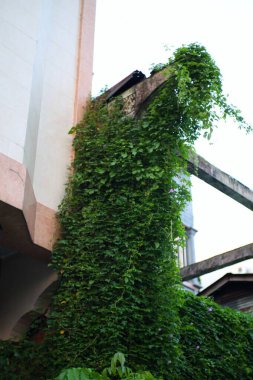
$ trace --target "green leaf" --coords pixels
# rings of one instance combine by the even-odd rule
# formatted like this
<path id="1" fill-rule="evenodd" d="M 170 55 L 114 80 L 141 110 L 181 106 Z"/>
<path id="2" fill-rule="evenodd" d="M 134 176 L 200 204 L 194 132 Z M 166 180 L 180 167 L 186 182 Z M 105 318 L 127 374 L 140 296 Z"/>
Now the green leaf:
<path id="1" fill-rule="evenodd" d="M 106 171 L 102 168 L 96 168 L 96 170 L 95 171 L 100 174 L 104 174 L 105 172 Z"/>
<path id="2" fill-rule="evenodd" d="M 90 380 L 97 379 L 97 375 L 95 371 L 90 371 L 89 369 L 81 368 L 72 368 L 64 370 L 63 370 L 59 376 L 54 379 L 55 380 Z M 99 378 L 101 379 L 101 377 L 99 374 Z"/>

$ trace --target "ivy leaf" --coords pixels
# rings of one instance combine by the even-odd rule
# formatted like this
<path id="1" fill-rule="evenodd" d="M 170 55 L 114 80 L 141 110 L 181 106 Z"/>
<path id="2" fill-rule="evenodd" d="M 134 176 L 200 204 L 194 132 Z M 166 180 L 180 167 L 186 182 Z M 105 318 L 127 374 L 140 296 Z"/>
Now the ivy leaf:
<path id="1" fill-rule="evenodd" d="M 95 171 L 100 174 L 104 174 L 105 172 L 106 171 L 102 168 L 96 168 L 96 170 Z"/>

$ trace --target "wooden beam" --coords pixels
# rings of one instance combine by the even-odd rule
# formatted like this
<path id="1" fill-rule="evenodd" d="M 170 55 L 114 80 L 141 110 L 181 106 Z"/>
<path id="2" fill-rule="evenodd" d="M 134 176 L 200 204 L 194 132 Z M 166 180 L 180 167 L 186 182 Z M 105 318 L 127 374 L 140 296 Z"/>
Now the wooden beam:
<path id="1" fill-rule="evenodd" d="M 253 243 L 240 247 L 222 254 L 214 256 L 206 260 L 195 263 L 182 268 L 180 270 L 182 278 L 184 281 L 192 279 L 228 266 L 232 265 L 245 260 L 253 258 Z"/>
<path id="2" fill-rule="evenodd" d="M 253 211 L 253 191 L 232 177 L 226 173 L 222 171 L 207 161 L 202 157 L 198 155 L 194 155 L 188 159 L 188 171 L 192 174 L 196 176 L 210 185 L 214 187 L 238 202 Z"/>

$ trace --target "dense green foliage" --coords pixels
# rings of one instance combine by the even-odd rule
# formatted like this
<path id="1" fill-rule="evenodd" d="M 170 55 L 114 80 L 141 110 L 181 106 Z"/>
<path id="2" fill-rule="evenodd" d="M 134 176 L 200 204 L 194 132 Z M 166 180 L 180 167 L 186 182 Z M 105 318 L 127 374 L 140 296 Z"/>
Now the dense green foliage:
<path id="1" fill-rule="evenodd" d="M 253 317 L 230 309 L 224 309 L 210 300 L 183 292 L 184 301 L 179 310 L 180 318 L 180 337 L 179 341 L 180 355 L 176 364 L 171 369 L 170 380 L 192 380 L 251 380 L 253 376 Z M 11 380 L 45 380 L 57 375 L 57 371 L 60 372 L 60 368 L 56 368 L 55 362 L 51 355 L 51 350 L 42 345 L 33 342 L 19 343 L 6 343 L 1 346 L 0 362 L 1 378 Z M 96 373 L 92 370 L 78 370 L 62 371 L 63 380 L 68 379 L 67 375 L 85 376 L 85 380 L 104 380 L 101 375 Z M 133 380 L 155 380 L 148 377 L 134 374 Z M 86 368 L 87 364 L 85 357 L 81 366 Z M 153 371 L 151 366 L 147 365 L 147 370 Z M 114 380 L 119 377 L 113 376 Z"/>
<path id="2" fill-rule="evenodd" d="M 135 370 L 151 369 L 152 373 L 179 380 L 179 370 L 183 355 L 179 344 L 180 330 L 179 309 L 182 305 L 183 299 L 179 290 L 180 284 L 176 260 L 178 246 L 185 236 L 180 219 L 180 214 L 190 196 L 185 160 L 194 142 L 203 130 L 210 133 L 218 117 L 233 116 L 242 126 L 246 126 L 238 111 L 227 104 L 222 92 L 221 75 L 216 65 L 203 47 L 194 44 L 177 50 L 164 71 L 168 78 L 138 119 L 125 116 L 121 99 L 117 99 L 108 107 L 102 98 L 90 102 L 82 122 L 73 129 L 75 155 L 73 170 L 59 214 L 62 230 L 62 238 L 54 248 L 52 265 L 61 275 L 60 287 L 53 300 L 44 342 L 32 350 L 34 343 L 26 341 L 13 350 L 13 345 L 9 343 L 1 345 L 2 352 L 0 364 L 8 371 L 12 371 L 12 379 L 42 379 L 46 376 L 53 377 L 62 368 L 85 365 L 99 370 L 103 368 L 114 353 L 120 351 L 126 354 L 129 365 Z M 16 361 L 20 358 L 33 361 L 31 369 Z"/>
<path id="3" fill-rule="evenodd" d="M 180 309 L 181 328 L 180 331 L 180 342 L 181 354 L 180 359 L 174 368 L 170 380 L 178 379 L 183 380 L 187 379 L 206 380 L 251 380 L 253 377 L 253 317 L 227 308 L 222 308 L 212 301 L 201 297 L 197 297 L 190 293 L 184 293 L 185 300 L 184 304 Z M 70 369 L 62 372 L 60 377 L 55 380 L 68 379 L 67 375 L 71 375 L 75 372 L 80 374 L 80 379 L 89 380 L 108 380 L 111 378 L 115 379 L 140 380 L 155 380 L 153 376 L 148 372 L 140 373 L 134 373 L 124 366 L 124 357 L 119 353 L 114 357 L 110 368 L 101 375 L 86 369 Z"/>
<path id="4" fill-rule="evenodd" d="M 85 358 L 89 366 L 102 369 L 113 354 L 119 350 L 127 354 L 130 366 L 134 368 L 143 368 L 149 365 L 166 373 L 168 369 L 168 363 L 174 362 L 178 356 L 176 342 L 178 334 L 178 308 L 181 302 L 177 290 L 179 282 L 175 257 L 177 250 L 175 238 L 184 234 L 179 217 L 187 199 L 189 199 L 188 191 L 183 182 L 176 184 L 174 177 L 183 169 L 182 158 L 175 153 L 182 150 L 180 139 L 158 123 L 154 124 L 155 113 L 138 121 L 125 116 L 120 102 L 116 101 L 110 109 L 97 102 L 93 102 L 86 114 L 83 124 L 76 128 L 74 173 L 71 180 L 71 187 L 61 210 L 61 221 L 63 228 L 63 238 L 59 243 L 54 253 L 53 263 L 57 269 L 63 271 L 60 291 L 56 297 L 50 320 L 50 329 L 65 332 L 55 340 L 60 357 L 81 364 Z M 152 112 L 157 110 L 152 103 Z M 169 96 L 166 92 L 164 87 L 164 97 Z"/>
<path id="5" fill-rule="evenodd" d="M 184 305 L 180 312 L 181 318 L 181 336 L 180 343 L 183 353 L 182 359 L 180 364 L 179 379 L 212 380 L 253 380 L 253 316 L 238 312 L 228 308 L 222 308 L 212 301 L 202 297 L 198 297 L 188 294 Z"/>

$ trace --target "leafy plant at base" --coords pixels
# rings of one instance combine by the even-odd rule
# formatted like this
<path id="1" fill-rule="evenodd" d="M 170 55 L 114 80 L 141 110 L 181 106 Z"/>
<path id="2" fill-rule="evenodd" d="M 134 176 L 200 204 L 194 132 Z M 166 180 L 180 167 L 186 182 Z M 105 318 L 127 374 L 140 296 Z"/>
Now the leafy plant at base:
<path id="1" fill-rule="evenodd" d="M 232 116 L 245 128 L 249 129 L 235 108 L 228 105 L 222 91 L 220 71 L 204 48 L 195 43 L 177 50 L 166 68 L 168 79 L 148 105 L 141 118 L 135 119 L 125 115 L 122 99 L 118 98 L 108 107 L 102 97 L 90 102 L 82 122 L 75 127 L 73 174 L 70 179 L 65 198 L 61 206 L 59 216 L 62 227 L 62 237 L 54 249 L 52 265 L 61 275 L 60 287 L 53 301 L 44 343 L 33 351 L 28 348 L 34 345 L 30 342 L 21 343 L 12 355 L 1 357 L 5 367 L 10 369 L 9 362 L 13 365 L 12 373 L 20 375 L 16 358 L 30 355 L 34 360 L 33 368 L 23 368 L 26 378 L 42 379 L 43 374 L 51 377 L 62 368 L 74 366 L 80 367 L 84 364 L 101 371 L 114 352 L 120 351 L 126 354 L 129 364 L 135 371 L 150 368 L 154 374 L 177 380 L 177 373 L 182 355 L 179 345 L 179 309 L 182 303 L 179 278 L 176 260 L 178 245 L 176 238 L 183 240 L 184 232 L 180 218 L 182 210 L 190 199 L 189 184 L 185 161 L 194 142 L 204 129 L 209 135 L 215 122 L 221 117 Z M 3 344 L 2 348 L 11 350 L 9 345 Z"/>
<path id="2" fill-rule="evenodd" d="M 125 366 L 125 357 L 123 353 L 117 352 L 113 357 L 111 361 L 111 366 L 103 370 L 101 374 L 100 374 L 93 370 L 89 368 L 74 368 L 63 370 L 60 375 L 53 380 L 111 380 L 109 379 L 117 380 L 121 379 L 128 380 L 156 380 L 151 373 L 147 371 L 141 372 L 133 372 L 130 368 Z"/>
<path id="3" fill-rule="evenodd" d="M 87 368 L 71 368 L 62 371 L 59 376 L 52 380 L 106 380 L 101 375 L 91 369 Z"/>

